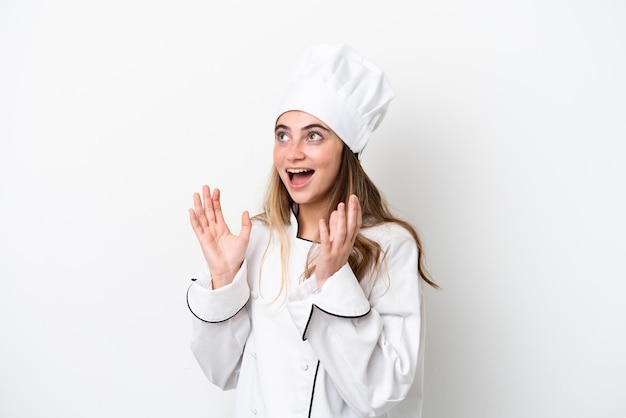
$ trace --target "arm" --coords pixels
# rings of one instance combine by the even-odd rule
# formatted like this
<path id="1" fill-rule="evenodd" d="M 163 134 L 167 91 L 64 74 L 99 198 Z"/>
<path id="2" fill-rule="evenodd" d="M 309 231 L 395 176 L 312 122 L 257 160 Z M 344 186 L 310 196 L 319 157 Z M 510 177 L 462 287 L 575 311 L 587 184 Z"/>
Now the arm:
<path id="1" fill-rule="evenodd" d="M 241 232 L 239 236 L 232 234 L 225 222 L 222 214 L 219 189 L 214 189 L 212 196 L 209 187 L 205 185 L 202 189 L 202 199 L 199 193 L 193 195 L 194 208 L 189 210 L 190 222 L 199 243 L 207 265 L 200 278 L 189 287 L 187 294 L 187 301 L 189 308 L 194 316 L 192 350 L 204 373 L 213 383 L 224 389 L 236 387 L 243 349 L 250 330 L 250 321 L 244 308 L 250 293 L 246 279 L 247 267 L 244 261 L 251 230 L 251 222 L 247 211 L 242 214 Z"/>
<path id="2" fill-rule="evenodd" d="M 417 247 L 408 234 L 399 234 L 385 246 L 386 261 L 374 277 L 363 280 L 374 280 L 372 291 L 367 298 L 348 265 L 344 266 L 327 280 L 321 291 L 317 292 L 311 278 L 300 286 L 288 303 L 288 309 L 304 340 L 308 341 L 345 402 L 361 416 L 377 416 L 388 410 L 404 398 L 412 386 L 418 361 L 421 322 L 420 305 L 420 287 L 417 272 Z"/>
<path id="3" fill-rule="evenodd" d="M 203 372 L 211 382 L 223 389 L 231 389 L 236 387 L 244 346 L 251 329 L 249 317 L 245 306 L 249 298 L 250 293 L 246 279 L 247 266 L 245 261 L 231 283 L 214 291 L 207 270 L 203 271 L 199 279 L 193 282 L 188 289 L 187 296 L 188 307 L 193 315 L 193 335 L 191 349 Z"/>

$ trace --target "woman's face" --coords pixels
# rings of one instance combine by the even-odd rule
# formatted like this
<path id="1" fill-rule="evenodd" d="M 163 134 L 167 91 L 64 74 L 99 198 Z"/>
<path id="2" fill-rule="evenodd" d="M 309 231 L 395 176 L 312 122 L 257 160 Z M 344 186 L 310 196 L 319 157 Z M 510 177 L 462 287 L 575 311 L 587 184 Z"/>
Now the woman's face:
<path id="1" fill-rule="evenodd" d="M 320 120 L 309 114 L 301 111 L 290 111 L 281 115 L 277 121 L 275 131 L 275 144 L 273 153 L 274 165 L 283 183 L 294 201 L 300 205 L 300 209 L 304 209 L 307 205 L 311 207 L 323 207 L 331 187 L 336 180 L 340 167 L 343 142 L 329 127 Z"/>

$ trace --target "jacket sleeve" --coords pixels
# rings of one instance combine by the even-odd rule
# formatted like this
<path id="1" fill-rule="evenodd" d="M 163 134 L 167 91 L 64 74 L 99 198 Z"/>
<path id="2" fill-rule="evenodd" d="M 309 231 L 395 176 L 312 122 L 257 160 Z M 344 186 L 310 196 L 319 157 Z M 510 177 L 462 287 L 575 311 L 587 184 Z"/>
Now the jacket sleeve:
<path id="1" fill-rule="evenodd" d="M 365 277 L 363 281 L 374 280 L 368 295 L 362 290 L 369 287 L 364 283 L 362 287 L 347 264 L 328 279 L 321 291 L 317 290 L 314 276 L 308 279 L 294 292 L 287 305 L 292 318 L 303 339 L 309 342 L 342 398 L 358 415 L 370 417 L 381 415 L 403 400 L 412 386 L 418 361 L 421 322 L 420 287 L 417 270 L 417 247 L 409 234 L 401 234 L 384 246 L 386 257 L 374 277 Z"/>
<path id="2" fill-rule="evenodd" d="M 191 348 L 194 355 L 204 373 L 211 382 L 223 389 L 234 389 L 237 384 L 244 346 L 250 330 L 250 320 L 245 306 L 249 298 L 250 292 L 246 279 L 247 265 L 245 261 L 231 284 L 216 290 L 212 289 L 208 267 L 203 269 L 199 278 L 190 285 L 187 292 L 187 300 L 188 306 L 193 316 L 193 332 Z"/>

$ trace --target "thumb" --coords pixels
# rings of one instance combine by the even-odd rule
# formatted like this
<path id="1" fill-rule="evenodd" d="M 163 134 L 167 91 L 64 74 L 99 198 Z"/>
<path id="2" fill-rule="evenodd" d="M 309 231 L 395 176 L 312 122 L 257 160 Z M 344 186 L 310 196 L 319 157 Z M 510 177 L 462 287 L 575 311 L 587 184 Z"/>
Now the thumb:
<path id="1" fill-rule="evenodd" d="M 239 236 L 239 237 L 243 239 L 247 242 L 249 241 L 250 234 L 252 225 L 248 210 L 242 213 L 241 224 L 241 230 Z"/>

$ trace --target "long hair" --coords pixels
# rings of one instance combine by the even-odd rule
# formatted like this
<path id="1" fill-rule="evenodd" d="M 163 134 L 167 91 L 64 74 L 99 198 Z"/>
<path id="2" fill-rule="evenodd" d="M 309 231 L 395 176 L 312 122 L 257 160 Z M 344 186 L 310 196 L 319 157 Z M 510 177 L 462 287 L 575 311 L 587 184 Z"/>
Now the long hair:
<path id="1" fill-rule="evenodd" d="M 342 159 L 337 179 L 329 191 L 329 195 L 323 217 L 328 224 L 331 214 L 337 207 L 340 202 L 347 202 L 350 195 L 354 194 L 358 197 L 362 210 L 362 228 L 370 227 L 381 224 L 390 222 L 398 224 L 406 229 L 414 239 L 418 250 L 418 275 L 427 283 L 435 288 L 439 287 L 432 279 L 425 266 L 423 246 L 420 238 L 415 228 L 408 222 L 394 216 L 390 210 L 383 196 L 364 170 L 356 155 L 344 144 L 342 152 Z M 255 217 L 268 225 L 272 231 L 277 234 L 280 244 L 283 276 L 279 294 L 283 291 L 286 285 L 286 268 L 288 264 L 289 248 L 289 242 L 286 232 L 286 227 L 290 222 L 291 211 L 297 211 L 297 205 L 291 199 L 288 192 L 276 170 L 272 168 L 262 213 Z M 352 270 L 359 281 L 364 278 L 367 272 L 378 268 L 384 256 L 383 251 L 378 243 L 365 237 L 360 231 L 357 236 L 351 253 L 348 262 Z M 309 278 L 314 272 L 315 268 L 309 256 L 304 271 L 304 278 Z"/>

